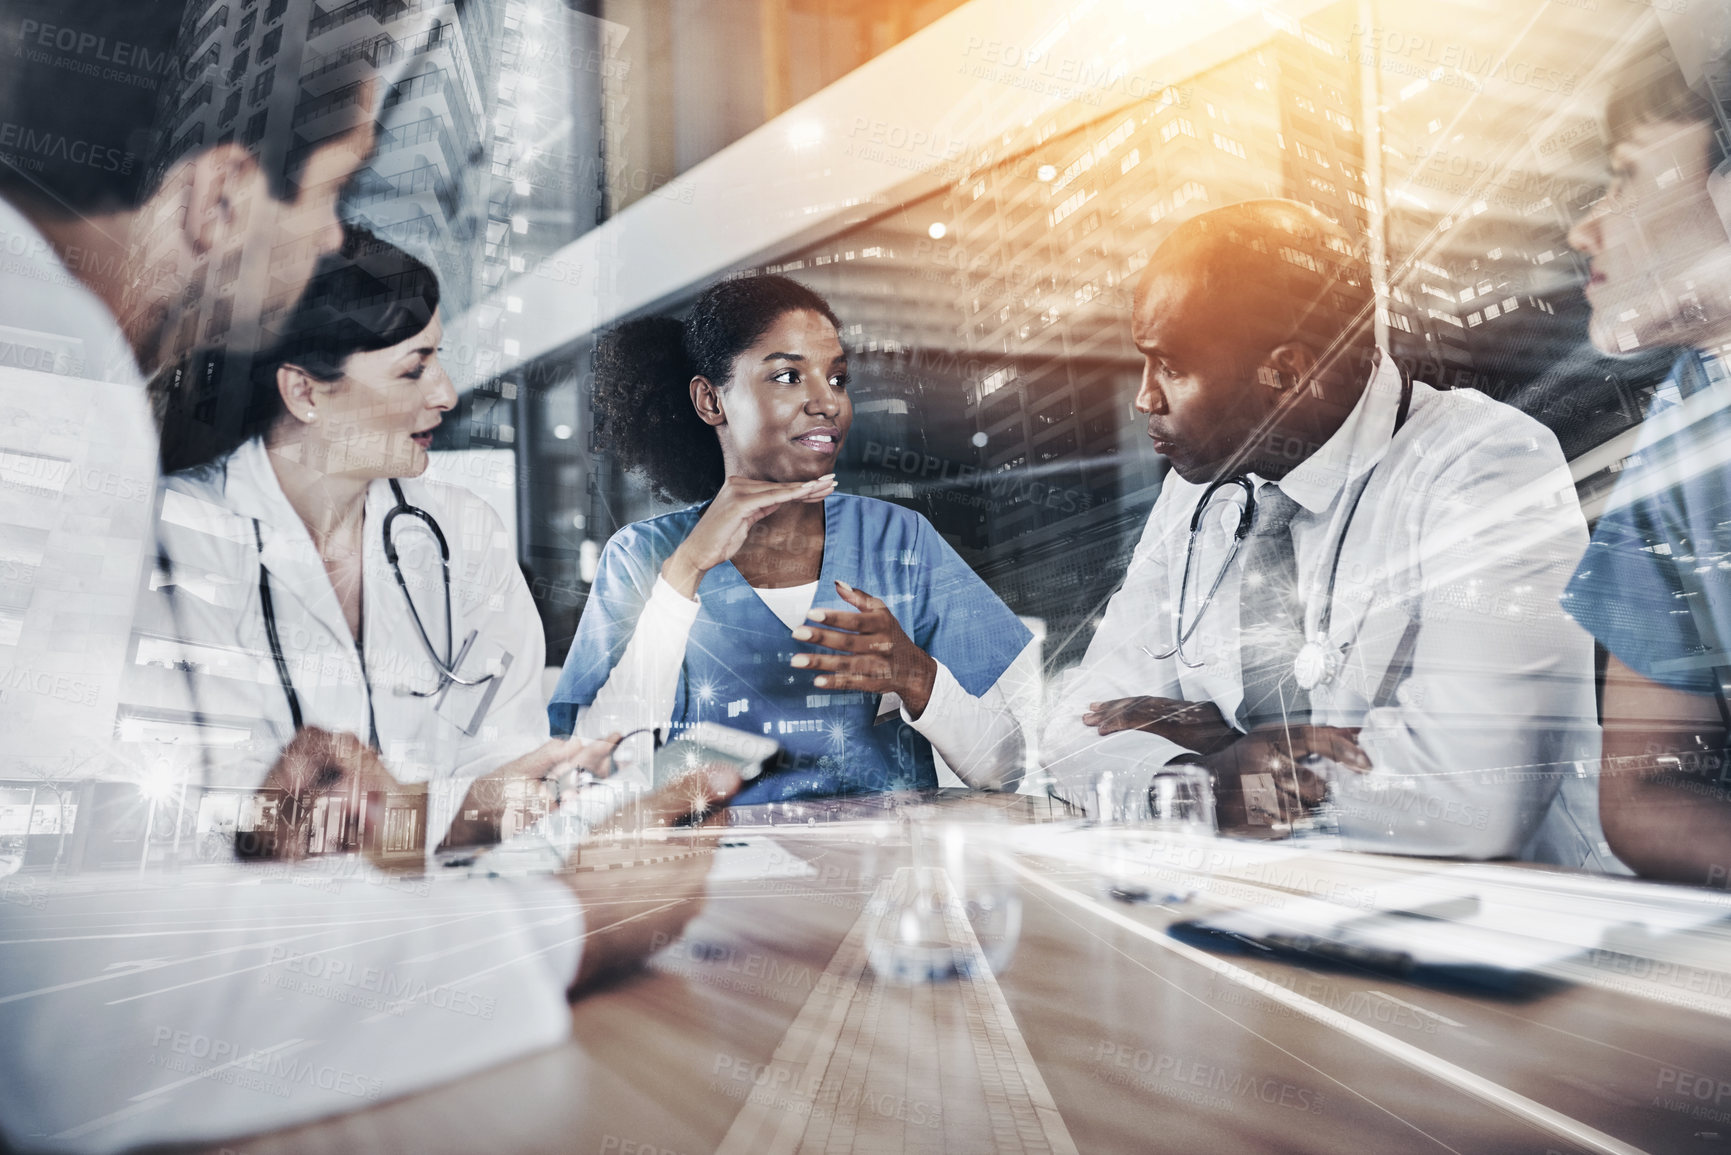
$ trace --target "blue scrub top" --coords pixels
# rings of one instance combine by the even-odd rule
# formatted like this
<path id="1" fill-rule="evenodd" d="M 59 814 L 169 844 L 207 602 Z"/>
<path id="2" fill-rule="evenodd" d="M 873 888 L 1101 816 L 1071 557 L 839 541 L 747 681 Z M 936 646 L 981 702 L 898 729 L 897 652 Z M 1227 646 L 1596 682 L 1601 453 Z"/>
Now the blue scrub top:
<path id="1" fill-rule="evenodd" d="M 1731 665 L 1725 646 L 1731 642 L 1731 385 L 1722 362 L 1691 352 L 1680 357 L 1649 409 L 1650 421 L 1690 398 L 1718 392 L 1727 403 L 1712 406 L 1703 417 L 1667 435 L 1645 434 L 1625 468 L 1585 554 L 1562 597 L 1563 608 L 1626 665 L 1654 682 L 1679 690 L 1707 694 L 1716 692 L 1713 667 Z"/>
<path id="2" fill-rule="evenodd" d="M 789 631 L 728 561 L 708 571 L 698 589 L 701 606 L 691 631 L 673 708 L 672 734 L 703 721 L 771 736 L 799 760 L 798 769 L 752 781 L 734 801 L 741 805 L 836 794 L 931 788 L 938 784 L 930 745 L 898 715 L 876 725 L 878 694 L 819 691 L 812 684 L 817 672 L 792 668 L 791 657 L 816 648 L 793 640 Z M 825 499 L 825 546 L 813 608 L 853 610 L 834 588 L 836 578 L 883 600 L 911 640 L 945 666 L 970 695 L 984 695 L 1026 645 L 1032 634 L 919 514 L 875 499 L 838 494 Z M 704 504 L 625 526 L 609 541 L 548 712 L 554 733 L 571 733 L 579 706 L 590 704 L 623 654 L 664 562 L 687 536 L 708 506 Z"/>

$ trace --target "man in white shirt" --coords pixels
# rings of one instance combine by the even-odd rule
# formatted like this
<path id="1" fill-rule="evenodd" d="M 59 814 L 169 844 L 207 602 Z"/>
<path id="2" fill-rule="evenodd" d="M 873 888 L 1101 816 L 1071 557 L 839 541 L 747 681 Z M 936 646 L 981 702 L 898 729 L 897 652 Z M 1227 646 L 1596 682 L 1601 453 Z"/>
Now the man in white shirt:
<path id="1" fill-rule="evenodd" d="M 143 380 L 201 333 L 202 303 L 184 290 L 208 265 L 245 246 L 272 255 L 239 276 L 269 277 L 275 291 L 297 295 L 319 256 L 341 241 L 336 198 L 372 150 L 377 89 L 369 80 L 320 122 L 327 135 L 293 150 L 177 137 L 168 149 L 151 146 L 155 83 L 198 83 L 175 3 L 11 0 L 0 12 L 0 143 L 0 233 L 6 257 L 0 276 L 0 666 L 1 779 L 45 780 L 78 774 L 147 783 L 148 746 L 114 730 L 134 604 L 151 565 L 156 446 Z M 0 896 L 0 1147 L 111 1150 L 167 1141 L 208 1141 L 291 1125 L 447 1080 L 555 1043 L 568 1033 L 567 996 L 676 935 L 701 900 L 706 860 L 695 857 L 652 870 L 402 883 L 351 859 L 310 876 L 280 866 L 235 864 L 177 877 L 173 888 L 110 875 L 111 894 L 92 896 L 87 886 Z M 381 772 L 361 742 L 303 730 L 283 761 L 313 759 L 343 775 Z M 665 821 L 728 797 L 738 780 L 721 774 L 683 797 L 650 800 L 647 819 Z M 164 67 L 84 69 L 73 56 L 97 48 Z"/>
<path id="2" fill-rule="evenodd" d="M 1553 435 L 1528 417 L 1472 391 L 1442 392 L 1405 379 L 1367 331 L 1369 272 L 1340 228 L 1302 204 L 1266 199 L 1215 210 L 1184 223 L 1156 251 L 1136 290 L 1132 334 L 1147 363 L 1135 405 L 1171 469 L 1120 589 L 1109 602 L 1084 659 L 1058 686 L 1041 749 L 1063 792 L 1092 810 L 1089 783 L 1104 769 L 1141 789 L 1157 768 L 1176 761 L 1202 765 L 1214 779 L 1222 829 L 1265 836 L 1284 834 L 1328 797 L 1345 846 L 1401 853 L 1486 858 L 1526 853 L 1578 865 L 1604 861 L 1589 782 L 1575 783 L 1555 807 L 1560 780 L 1577 781 L 1596 739 L 1591 641 L 1556 610 L 1556 599 L 1587 536 L 1566 465 Z"/>

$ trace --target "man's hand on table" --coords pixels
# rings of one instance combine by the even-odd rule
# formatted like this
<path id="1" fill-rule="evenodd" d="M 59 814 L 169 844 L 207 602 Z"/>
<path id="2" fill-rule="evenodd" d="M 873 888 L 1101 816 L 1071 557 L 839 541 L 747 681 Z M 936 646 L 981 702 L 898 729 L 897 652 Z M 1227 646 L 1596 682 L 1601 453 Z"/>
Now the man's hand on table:
<path id="1" fill-rule="evenodd" d="M 325 795 L 358 792 L 363 801 L 368 793 L 402 790 L 373 749 L 354 734 L 329 732 L 316 727 L 302 727 L 284 749 L 261 785 L 261 790 L 277 790 L 283 793 L 277 809 L 277 835 L 272 846 L 240 851 L 242 857 L 294 862 L 307 856 L 316 799 Z M 380 852 L 377 845 L 366 853 L 375 863 Z"/>
<path id="2" fill-rule="evenodd" d="M 694 833 L 688 840 L 667 843 L 669 850 L 694 851 L 665 862 L 635 865 L 615 870 L 565 871 L 556 876 L 573 890 L 583 908 L 586 928 L 579 971 L 569 991 L 574 996 L 616 974 L 636 966 L 661 946 L 678 936 L 701 907 L 715 846 L 714 833 Z M 710 828 L 742 783 L 736 771 L 717 768 L 694 773 L 653 793 L 642 802 L 644 826 L 665 828 L 694 815 L 703 817 L 698 830 Z M 589 834 L 585 846 L 603 845 L 629 832 L 624 817 L 617 817 Z"/>
<path id="3" fill-rule="evenodd" d="M 1143 696 L 1093 702 L 1082 716 L 1082 722 L 1103 736 L 1122 731 L 1137 730 L 1161 736 L 1187 749 L 1205 755 L 1226 748 L 1242 735 L 1229 724 L 1211 702 L 1191 702 L 1163 697 Z"/>
<path id="4" fill-rule="evenodd" d="M 1371 760 L 1357 744 L 1358 729 L 1315 725 L 1273 725 L 1255 728 L 1224 747 L 1194 760 L 1209 772 L 1213 780 L 1219 829 L 1224 833 L 1267 835 L 1278 833 L 1324 800 L 1328 781 L 1309 766 L 1317 760 L 1327 760 L 1346 769 L 1361 773 L 1371 770 Z"/>

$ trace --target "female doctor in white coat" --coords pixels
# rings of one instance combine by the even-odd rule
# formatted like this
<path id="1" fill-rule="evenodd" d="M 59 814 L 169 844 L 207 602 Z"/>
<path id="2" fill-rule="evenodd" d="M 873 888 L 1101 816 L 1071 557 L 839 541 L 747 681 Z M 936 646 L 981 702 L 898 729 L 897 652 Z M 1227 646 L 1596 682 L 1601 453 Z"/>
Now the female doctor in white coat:
<path id="1" fill-rule="evenodd" d="M 392 779 L 428 785 L 425 844 L 429 853 L 441 843 L 473 781 L 487 774 L 539 776 L 578 759 L 580 743 L 551 741 L 540 686 L 545 648 L 540 621 L 498 515 L 481 498 L 459 487 L 422 481 L 433 432 L 458 398 L 438 358 L 441 334 L 436 277 L 422 262 L 365 233 L 355 232 L 338 255 L 325 260 L 269 355 L 255 363 L 251 436 L 229 455 L 164 479 L 160 538 L 177 633 L 207 734 L 229 733 L 211 785 L 254 786 L 302 727 L 353 736 L 374 749 Z"/>

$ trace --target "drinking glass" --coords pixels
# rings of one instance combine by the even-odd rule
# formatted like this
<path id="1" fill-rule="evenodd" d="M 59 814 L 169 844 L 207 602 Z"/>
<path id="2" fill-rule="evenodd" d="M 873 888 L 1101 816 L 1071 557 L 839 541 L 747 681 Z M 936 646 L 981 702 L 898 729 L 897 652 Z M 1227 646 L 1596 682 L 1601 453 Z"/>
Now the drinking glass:
<path id="1" fill-rule="evenodd" d="M 1154 772 L 1144 798 L 1149 823 L 1162 831 L 1196 837 L 1211 837 L 1218 831 L 1211 776 L 1202 767 L 1180 764 L 1163 766 Z"/>
<path id="2" fill-rule="evenodd" d="M 1174 837 L 1185 839 L 1213 838 L 1217 829 L 1211 777 L 1201 767 L 1181 764 L 1155 767 L 1151 776 L 1132 771 L 1105 769 L 1095 775 L 1092 791 L 1102 865 L 1102 885 L 1107 895 L 1119 901 L 1177 903 L 1193 897 L 1195 890 L 1188 877 L 1161 863 L 1162 844 Z"/>
<path id="3" fill-rule="evenodd" d="M 1007 851 L 1007 823 L 1001 813 L 950 807 L 917 807 L 903 813 L 912 864 L 899 869 L 874 899 L 868 912 L 876 918 L 867 946 L 870 965 L 883 981 L 900 984 L 939 981 L 976 974 L 983 967 L 996 974 L 1008 966 L 1018 943 L 1021 919 L 1021 898 L 1012 867 L 1002 858 Z"/>

